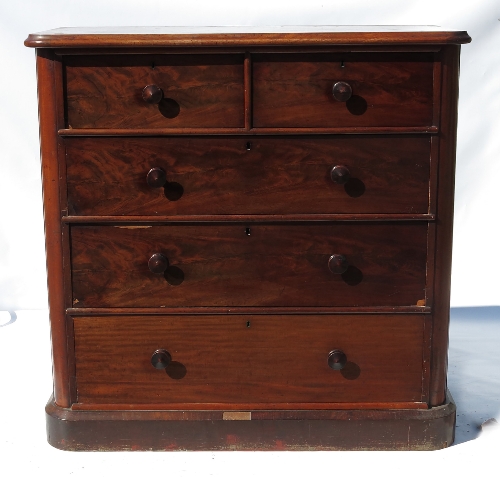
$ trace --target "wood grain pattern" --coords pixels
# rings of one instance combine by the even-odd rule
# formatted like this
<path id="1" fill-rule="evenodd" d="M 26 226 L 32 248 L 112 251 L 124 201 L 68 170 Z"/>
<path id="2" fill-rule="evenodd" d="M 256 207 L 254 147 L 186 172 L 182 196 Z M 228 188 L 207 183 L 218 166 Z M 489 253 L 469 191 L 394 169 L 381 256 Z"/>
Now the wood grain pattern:
<path id="1" fill-rule="evenodd" d="M 446 447 L 453 441 L 455 410 L 446 389 L 459 44 L 471 41 L 467 33 L 381 27 L 373 29 L 317 26 L 311 32 L 306 27 L 253 29 L 203 28 L 62 29 L 30 35 L 25 44 L 37 47 L 37 58 L 49 297 L 53 346 L 55 399 L 47 407 L 49 443 L 63 449 L 329 449 L 350 448 L 425 449 Z M 327 358 L 334 349 L 341 362 L 343 369 L 330 369 Z M 156 349 L 160 352 L 166 369 L 155 369 L 150 361 Z M 333 97 L 332 86 L 340 81 L 351 94 Z M 244 414 L 245 420 L 224 420 L 225 411 Z"/>
<path id="2" fill-rule="evenodd" d="M 419 401 L 421 396 L 423 318 L 417 316 L 409 317 L 382 316 L 374 320 L 369 316 L 331 317 L 301 316 L 245 317 L 216 316 L 127 317 L 78 318 L 74 319 L 78 402 L 108 403 L 257 402 L 342 402 Z M 168 349 L 174 362 L 171 370 L 157 371 L 150 363 L 151 354 L 158 348 Z M 341 373 L 331 370 L 327 363 L 328 352 L 335 348 L 343 348 L 350 363 Z"/>
<path id="3" fill-rule="evenodd" d="M 112 56 L 102 55 L 98 56 L 69 56 L 64 58 L 65 65 L 67 104 L 67 128 L 109 128 L 202 127 L 244 127 L 243 55 L 146 55 Z M 163 100 L 158 104 L 146 104 L 142 97 L 142 90 L 149 84 L 157 84 L 163 91 Z"/>
<path id="4" fill-rule="evenodd" d="M 66 140 L 68 195 L 68 210 L 71 215 L 144 215 L 173 217 L 179 215 L 376 213 L 427 213 L 429 206 L 430 141 L 428 137 L 410 136 L 352 136 L 315 137 L 262 137 L 250 139 L 243 137 L 141 138 L 74 138 Z M 146 182 L 147 171 L 158 166 L 167 172 L 166 188 L 151 189 Z M 337 163 L 349 167 L 352 180 L 342 185 L 332 183 L 329 170 Z"/>
<path id="5" fill-rule="evenodd" d="M 458 106 L 458 79 L 460 50 L 460 46 L 450 46 L 443 49 L 441 54 L 442 68 L 442 92 L 441 125 L 438 145 L 439 154 L 437 204 L 438 225 L 435 229 L 434 253 L 436 258 L 434 268 L 434 308 L 435 312 L 433 324 L 430 390 L 430 405 L 440 405 L 446 399 L 448 354 L 448 336 L 450 312 L 451 269 L 452 261 L 453 223 L 455 172 L 455 164 Z"/>
<path id="6" fill-rule="evenodd" d="M 40 134 L 41 170 L 44 201 L 45 239 L 49 309 L 51 332 L 54 385 L 54 395 L 55 401 L 59 406 L 66 407 L 70 406 L 70 373 L 68 364 L 67 333 L 65 310 L 65 270 L 63 261 L 64 245 L 61 223 L 60 192 L 59 188 L 60 166 L 59 158 L 60 146 L 56 132 L 61 123 L 62 115 L 61 101 L 62 97 L 61 91 L 56 90 L 57 76 L 61 74 L 61 66 L 50 50 L 38 50 L 36 63 L 39 100 Z"/>
<path id="7" fill-rule="evenodd" d="M 288 46 L 318 45 L 322 46 L 343 45 L 420 45 L 454 43 L 467 43 L 472 41 L 466 31 L 445 31 L 438 27 L 420 26 L 416 28 L 409 26 L 366 26 L 362 27 L 329 25 L 321 26 L 307 26 L 221 27 L 107 27 L 95 28 L 64 28 L 30 34 L 24 44 L 30 47 L 64 47 L 68 48 L 89 47 L 140 47 L 157 46 L 170 48 L 178 46 L 197 47 L 258 46 L 265 45 Z"/>
<path id="8" fill-rule="evenodd" d="M 257 127 L 398 126 L 421 126 L 432 125 L 433 114 L 433 55 L 420 53 L 410 54 L 385 54 L 381 53 L 363 54 L 344 54 L 278 55 L 253 55 L 253 125 Z M 332 86 L 339 81 L 346 81 L 352 86 L 353 96 L 346 103 L 336 101 L 332 95 Z"/>
<path id="9" fill-rule="evenodd" d="M 427 223 L 362 224 L 339 223 L 312 225 L 278 225 L 254 224 L 247 230 L 244 224 L 155 226 L 144 229 L 126 229 L 109 226 L 73 226 L 71 230 L 74 307 L 240 306 L 343 306 L 414 305 L 425 297 Z M 154 253 L 163 253 L 168 259 L 173 270 L 167 269 L 165 276 L 151 273 L 148 268 L 148 259 Z M 344 275 L 333 275 L 328 268 L 328 259 L 334 253 L 343 253 L 352 265 Z M 170 273 L 183 273 L 183 282 L 174 286 L 166 281 Z"/>

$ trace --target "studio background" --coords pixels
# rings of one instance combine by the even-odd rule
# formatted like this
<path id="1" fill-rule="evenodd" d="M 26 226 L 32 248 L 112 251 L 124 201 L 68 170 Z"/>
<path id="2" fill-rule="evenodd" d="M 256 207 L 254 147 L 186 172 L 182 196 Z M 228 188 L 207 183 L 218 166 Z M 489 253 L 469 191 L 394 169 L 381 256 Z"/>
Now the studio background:
<path id="1" fill-rule="evenodd" d="M 20 0 L 0 2 L 0 384 L 0 475 L 10 475 L 97 476 L 142 474 L 244 476 L 345 474 L 354 476 L 381 472 L 386 476 L 419 476 L 450 472 L 460 475 L 496 473 L 500 432 L 476 439 L 480 422 L 500 415 L 500 300 L 498 271 L 500 267 L 498 215 L 500 163 L 500 0 L 405 0 L 297 1 L 255 0 L 251 2 L 172 0 L 85 0 Z M 451 307 L 449 387 L 457 403 L 457 440 L 453 447 L 435 452 L 291 452 L 105 453 L 70 453 L 56 450 L 46 443 L 44 407 L 52 388 L 46 282 L 35 63 L 35 51 L 22 45 L 28 34 L 60 27 L 88 26 L 247 25 L 438 25 L 449 30 L 467 30 L 473 42 L 462 47 L 458 128 L 455 220 Z"/>

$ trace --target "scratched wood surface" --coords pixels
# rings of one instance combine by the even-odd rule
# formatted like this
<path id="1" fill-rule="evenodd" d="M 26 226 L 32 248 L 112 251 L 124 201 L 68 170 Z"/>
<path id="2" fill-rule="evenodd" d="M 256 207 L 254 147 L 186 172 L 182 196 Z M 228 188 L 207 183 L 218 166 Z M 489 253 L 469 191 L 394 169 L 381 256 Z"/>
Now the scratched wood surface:
<path id="1" fill-rule="evenodd" d="M 65 138 L 67 164 L 68 208 L 70 215 L 148 215 L 153 216 L 245 214 L 372 213 L 427 213 L 429 208 L 430 137 L 412 136 L 360 136 L 274 137 L 194 137 L 150 138 Z M 164 187 L 150 188 L 146 182 L 147 172 L 154 167 L 160 167 L 166 172 L 167 182 Z M 351 174 L 347 184 L 335 184 L 330 177 L 330 168 L 340 164 L 346 166 Z"/>
<path id="2" fill-rule="evenodd" d="M 387 126 L 432 126 L 433 96 L 433 55 L 428 53 L 403 54 L 375 53 L 332 54 L 281 54 L 255 55 L 253 61 L 253 126 L 258 127 L 282 127 Z M 352 88 L 352 97 L 346 102 L 336 101 L 332 95 L 332 86 L 339 81 L 348 82 Z"/>
<path id="3" fill-rule="evenodd" d="M 67 128 L 97 128 L 198 127 L 244 127 L 244 115 L 243 55 L 101 55 L 97 56 L 70 56 L 64 58 L 65 70 Z M 163 90 L 163 100 L 158 104 L 147 104 L 142 97 L 142 89 L 154 83 Z"/>
<path id="4" fill-rule="evenodd" d="M 425 304 L 427 233 L 427 223 L 386 223 L 378 224 L 326 223 L 322 224 L 282 224 L 278 225 L 256 224 L 247 227 L 243 224 L 206 224 L 151 226 L 144 228 L 112 226 L 71 226 L 71 237 L 73 297 L 75 307 L 238 306 L 388 306 Z M 164 274 L 151 273 L 147 261 L 156 252 L 168 257 L 170 266 Z M 332 254 L 344 254 L 350 267 L 343 274 L 334 274 L 329 270 L 328 261 Z"/>
<path id="5" fill-rule="evenodd" d="M 78 403 L 157 403 L 208 402 L 225 403 L 334 402 L 421 401 L 423 316 L 373 316 L 366 315 L 332 316 L 185 316 L 137 316 L 74 318 L 75 337 L 76 375 L 78 386 Z M 162 371 L 151 366 L 150 356 L 160 347 L 171 352 L 173 362 Z M 328 352 L 337 348 L 343 349 L 348 360 L 344 370 L 333 371 L 327 364 Z"/>

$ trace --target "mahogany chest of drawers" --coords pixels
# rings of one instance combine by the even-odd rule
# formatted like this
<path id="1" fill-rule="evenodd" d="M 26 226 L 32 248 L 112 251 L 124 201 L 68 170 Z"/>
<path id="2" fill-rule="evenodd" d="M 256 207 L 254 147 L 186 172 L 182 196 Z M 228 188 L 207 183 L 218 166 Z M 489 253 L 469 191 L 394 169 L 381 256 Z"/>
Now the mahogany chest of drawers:
<path id="1" fill-rule="evenodd" d="M 436 449 L 452 444 L 456 410 L 447 391 L 446 378 L 459 56 L 460 44 L 471 41 L 465 32 L 342 29 L 331 27 L 256 32 L 227 29 L 141 28 L 124 30 L 62 29 L 30 35 L 25 45 L 36 46 L 49 298 L 53 353 L 54 393 L 46 408 L 49 443 L 59 448 L 76 450 L 263 449 Z"/>

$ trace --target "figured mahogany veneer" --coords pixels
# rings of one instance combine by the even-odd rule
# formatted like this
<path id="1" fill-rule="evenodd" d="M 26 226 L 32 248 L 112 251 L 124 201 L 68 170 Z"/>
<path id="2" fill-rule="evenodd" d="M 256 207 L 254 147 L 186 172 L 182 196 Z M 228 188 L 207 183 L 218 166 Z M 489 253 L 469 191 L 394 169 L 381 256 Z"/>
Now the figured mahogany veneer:
<path id="1" fill-rule="evenodd" d="M 452 444 L 456 409 L 447 391 L 446 380 L 459 58 L 460 44 L 471 40 L 465 32 L 433 31 L 429 28 L 303 27 L 254 29 L 158 27 L 150 29 L 62 29 L 30 35 L 25 45 L 36 47 L 49 297 L 55 393 L 46 409 L 49 442 L 57 448 L 74 450 L 273 449 L 437 449 Z"/>
<path id="2" fill-rule="evenodd" d="M 200 127 L 244 127 L 243 90 L 243 55 L 100 55 L 65 57 L 64 68 L 66 93 L 67 128 L 97 128 Z M 163 97 L 157 102 L 148 103 L 144 100 L 143 89 L 153 83 L 162 89 Z"/>
<path id="3" fill-rule="evenodd" d="M 69 138 L 65 140 L 67 155 L 68 208 L 70 215 L 149 215 L 168 216 L 206 214 L 290 214 L 343 213 L 427 213 L 429 209 L 430 138 L 417 136 L 385 136 L 256 137 L 174 137 L 142 139 L 138 138 Z M 340 185 L 332 181 L 331 168 L 340 164 L 349 168 L 350 180 Z M 150 187 L 147 176 L 154 167 L 164 169 L 166 181 L 162 187 Z"/>
<path id="4" fill-rule="evenodd" d="M 433 54 L 396 54 L 374 53 L 342 54 L 269 55 L 256 55 L 253 64 L 253 96 L 254 100 L 253 117 L 255 127 L 287 127 L 384 126 L 417 126 L 432 125 L 433 115 Z M 347 82 L 353 93 L 338 100 L 332 90 L 337 82 Z"/>
<path id="5" fill-rule="evenodd" d="M 384 224 L 360 224 L 342 223 L 315 225 L 279 225 L 257 224 L 245 228 L 244 224 L 152 226 L 141 228 L 117 226 L 73 226 L 71 230 L 73 303 L 75 307 L 246 306 L 395 306 L 426 305 L 426 263 L 428 227 L 426 222 Z M 345 255 L 349 265 L 343 274 L 331 273 L 329 259 L 333 253 Z M 151 255 L 160 253 L 167 258 L 169 266 L 164 273 L 153 273 L 148 266 Z"/>

